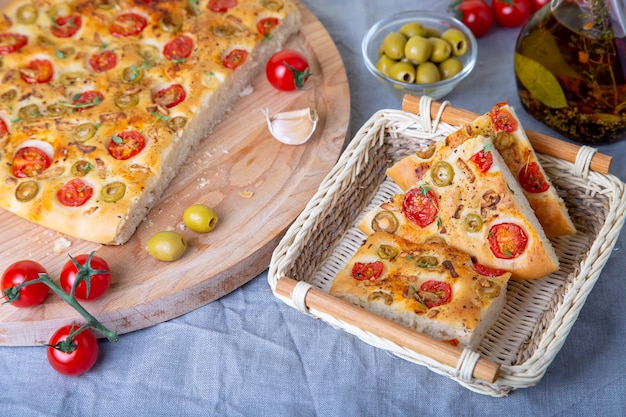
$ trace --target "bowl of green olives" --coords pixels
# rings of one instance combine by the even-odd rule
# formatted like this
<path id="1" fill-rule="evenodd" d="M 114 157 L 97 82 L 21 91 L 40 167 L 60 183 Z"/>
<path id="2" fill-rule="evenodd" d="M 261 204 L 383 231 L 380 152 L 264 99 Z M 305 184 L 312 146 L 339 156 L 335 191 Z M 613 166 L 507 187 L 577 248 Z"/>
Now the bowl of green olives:
<path id="1" fill-rule="evenodd" d="M 373 25 L 363 38 L 362 45 L 362 52 L 366 67 L 373 76 L 400 98 L 407 94 L 421 96 L 425 95 L 437 100 L 448 94 L 471 73 L 475 66 L 477 58 L 477 42 L 471 31 L 463 23 L 451 16 L 443 14 L 417 10 L 398 13 L 382 20 Z"/>

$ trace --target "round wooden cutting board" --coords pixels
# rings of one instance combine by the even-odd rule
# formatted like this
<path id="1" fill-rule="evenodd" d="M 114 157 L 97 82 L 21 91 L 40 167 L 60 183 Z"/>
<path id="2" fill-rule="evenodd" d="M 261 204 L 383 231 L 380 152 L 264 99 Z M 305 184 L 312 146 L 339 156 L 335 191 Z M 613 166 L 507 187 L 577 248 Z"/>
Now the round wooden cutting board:
<path id="1" fill-rule="evenodd" d="M 107 327 L 121 334 L 150 326 L 184 314 L 219 298 L 238 288 L 267 268 L 273 251 L 286 229 L 302 210 L 339 157 L 348 131 L 350 109 L 349 86 L 343 63 L 332 40 L 322 25 L 309 10 L 299 4 L 303 17 L 302 29 L 285 47 L 303 52 L 309 60 L 313 74 L 303 91 L 285 93 L 273 89 L 261 73 L 252 85 L 254 92 L 241 98 L 182 168 L 159 203 L 151 212 L 128 243 L 122 246 L 103 246 L 67 237 L 30 223 L 4 211 L 0 212 L 2 239 L 0 246 L 0 271 L 19 259 L 32 259 L 44 265 L 53 279 L 58 282 L 59 273 L 68 256 L 95 251 L 109 262 L 113 276 L 111 288 L 104 298 L 82 304 Z M 82 322 L 81 316 L 52 292 L 43 304 L 31 309 L 19 309 L 7 304 L 0 305 L 0 345 L 38 345 L 46 342 L 57 328 L 73 321 Z M 314 107 L 320 116 L 315 134 L 305 145 L 295 146 L 281 144 L 270 135 L 262 110 L 266 108 L 272 113 Z M 177 230 L 187 238 L 189 248 L 183 258 L 174 262 L 162 262 L 149 257 L 145 248 L 147 239 L 160 230 Z M 194 202 L 212 206 L 219 215 L 219 223 L 211 233 L 198 234 L 183 227 L 182 211 Z"/>

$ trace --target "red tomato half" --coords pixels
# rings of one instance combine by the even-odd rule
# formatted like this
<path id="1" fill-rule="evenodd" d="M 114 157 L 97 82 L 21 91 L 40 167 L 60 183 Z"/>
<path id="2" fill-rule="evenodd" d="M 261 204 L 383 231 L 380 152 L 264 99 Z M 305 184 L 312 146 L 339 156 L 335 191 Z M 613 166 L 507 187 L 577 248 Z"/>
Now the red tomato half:
<path id="1" fill-rule="evenodd" d="M 173 84 L 156 92 L 153 98 L 154 102 L 159 105 L 167 108 L 171 108 L 184 101 L 186 97 L 186 93 L 184 89 L 181 85 L 177 84 Z"/>
<path id="2" fill-rule="evenodd" d="M 383 273 L 384 265 L 382 261 L 376 261 L 367 263 L 355 262 L 352 269 L 352 276 L 356 279 L 360 281 L 377 279 L 381 277 L 382 273 Z"/>
<path id="3" fill-rule="evenodd" d="M 494 18 L 492 10 L 488 4 L 481 0 L 462 0 L 456 7 L 457 16 L 472 32 L 477 38 L 485 35 L 490 29 L 493 23 Z"/>
<path id="4" fill-rule="evenodd" d="M 109 50 L 105 50 L 92 54 L 88 61 L 89 65 L 93 71 L 99 73 L 108 71 L 114 68 L 117 64 L 117 55 L 113 51 Z"/>
<path id="5" fill-rule="evenodd" d="M 9 265 L 2 275 L 1 282 L 2 294 L 9 288 L 14 287 L 26 281 L 31 281 L 39 277 L 39 274 L 47 274 L 46 269 L 37 262 L 29 260 L 21 260 Z M 9 304 L 18 307 L 31 307 L 40 304 L 47 296 L 49 292 L 48 286 L 43 283 L 37 283 L 20 288 L 20 297 Z"/>
<path id="6" fill-rule="evenodd" d="M 450 285 L 444 282 L 435 280 L 430 280 L 424 282 L 419 288 L 418 295 L 427 308 L 431 308 L 448 303 L 452 297 L 452 289 Z"/>
<path id="7" fill-rule="evenodd" d="M 293 50 L 282 50 L 274 54 L 268 61 L 266 65 L 266 76 L 270 84 L 275 88 L 282 91 L 291 91 L 301 89 L 310 76 L 310 66 L 303 54 Z"/>
<path id="8" fill-rule="evenodd" d="M 111 34 L 116 37 L 120 37 L 135 36 L 142 32 L 147 25 L 148 22 L 146 18 L 139 14 L 131 12 L 123 13 L 115 17 L 109 29 Z"/>
<path id="9" fill-rule="evenodd" d="M 73 15 L 57 17 L 53 22 L 51 26 L 51 31 L 54 36 L 61 38 L 67 38 L 71 37 L 77 33 L 81 27 L 82 23 L 82 19 L 80 15 L 74 13 Z"/>
<path id="10" fill-rule="evenodd" d="M 532 8 L 530 0 L 493 0 L 492 5 L 496 22 L 502 27 L 513 28 L 519 27 L 527 21 L 532 12 Z"/>
<path id="11" fill-rule="evenodd" d="M 223 13 L 236 6 L 237 4 L 237 0 L 210 0 L 207 6 L 208 9 L 214 12 Z"/>
<path id="12" fill-rule="evenodd" d="M 20 75 L 22 79 L 26 82 L 30 84 L 38 84 L 45 83 L 49 82 L 52 78 L 54 73 L 53 65 L 49 60 L 45 59 L 36 59 L 31 61 L 24 67 L 20 69 Z"/>
<path id="13" fill-rule="evenodd" d="M 491 268 L 476 262 L 474 262 L 473 265 L 474 270 L 481 275 L 489 277 L 496 277 L 504 275 L 507 271 L 501 269 L 497 269 Z"/>
<path id="14" fill-rule="evenodd" d="M 543 174 L 539 165 L 535 162 L 531 162 L 523 165 L 518 174 L 518 179 L 520 184 L 524 190 L 530 193 L 541 193 L 547 191 L 551 186 Z"/>
<path id="15" fill-rule="evenodd" d="M 524 230 L 519 225 L 512 223 L 499 223 L 491 227 L 488 234 L 488 240 L 491 251 L 497 258 L 504 259 L 511 259 L 520 256 L 524 251 L 527 245 L 528 238 Z"/>
<path id="16" fill-rule="evenodd" d="M 227 54 L 222 63 L 224 67 L 231 69 L 235 69 L 244 63 L 248 55 L 248 51 L 241 49 L 233 49 Z"/>
<path id="17" fill-rule="evenodd" d="M 65 292 L 70 293 L 75 282 L 78 274 L 84 274 L 86 278 L 77 285 L 74 295 L 78 300 L 93 300 L 98 298 L 105 294 L 110 286 L 111 280 L 110 268 L 107 262 L 102 258 L 96 255 L 92 255 L 88 266 L 89 254 L 82 254 L 74 257 L 74 261 L 81 265 L 80 272 L 75 263 L 71 259 L 66 262 L 61 271 L 60 276 L 60 282 L 61 286 Z M 89 279 L 89 284 L 87 280 L 89 269 L 96 271 L 108 271 L 104 273 L 93 274 Z"/>
<path id="18" fill-rule="evenodd" d="M 75 111 L 78 112 L 91 108 L 101 103 L 104 99 L 104 95 L 97 91 L 90 90 L 79 94 L 74 95 L 72 103 Z"/>
<path id="19" fill-rule="evenodd" d="M 78 207 L 83 205 L 93 196 L 93 189 L 79 178 L 75 178 L 65 183 L 57 192 L 57 198 L 61 204 L 70 207 Z"/>
<path id="20" fill-rule="evenodd" d="M 72 325 L 67 325 L 58 329 L 49 340 L 47 349 L 47 357 L 50 364 L 56 371 L 62 374 L 72 376 L 80 375 L 90 370 L 97 361 L 99 350 L 99 346 L 96 338 L 93 333 L 88 329 L 84 330 L 72 339 L 73 351 L 66 353 L 53 347 L 67 338 L 76 327 Z"/>
<path id="21" fill-rule="evenodd" d="M 136 155 L 143 150 L 146 144 L 145 138 L 139 131 L 123 131 L 112 137 L 108 145 L 108 150 L 112 157 L 119 160 L 126 160 Z"/>
<path id="22" fill-rule="evenodd" d="M 9 129 L 5 121 L 1 118 L 0 119 L 0 140 L 1 140 L 9 133 Z"/>
<path id="23" fill-rule="evenodd" d="M 488 150 L 482 149 L 475 154 L 471 158 L 470 156 L 470 161 L 476 164 L 480 171 L 484 173 L 488 171 L 491 167 L 493 163 L 493 154 Z"/>
<path id="24" fill-rule="evenodd" d="M 33 177 L 47 169 L 51 164 L 51 160 L 48 154 L 41 149 L 35 146 L 24 146 L 17 151 L 13 157 L 12 170 L 14 177 L 21 178 Z"/>
<path id="25" fill-rule="evenodd" d="M 491 122 L 494 128 L 497 132 L 501 131 L 506 132 L 514 132 L 518 127 L 517 121 L 509 111 L 502 107 L 507 103 L 497 103 L 492 109 L 490 113 Z"/>
<path id="26" fill-rule="evenodd" d="M 24 35 L 13 33 L 2 33 L 0 36 L 0 55 L 6 55 L 14 52 L 20 49 L 28 43 L 28 38 Z"/>
<path id="27" fill-rule="evenodd" d="M 412 221 L 423 228 L 431 224 L 436 220 L 438 213 L 438 205 L 437 198 L 432 191 L 420 188 L 414 188 L 407 191 L 403 200 L 403 213 Z"/>
<path id="28" fill-rule="evenodd" d="M 189 37 L 184 35 L 180 35 L 170 41 L 164 46 L 163 53 L 166 58 L 173 61 L 182 60 L 188 58 L 191 54 L 194 48 L 194 44 L 193 40 Z"/>
<path id="29" fill-rule="evenodd" d="M 269 35 L 279 23 L 279 19 L 275 17 L 267 17 L 258 21 L 256 26 L 259 33 L 265 36 Z"/>

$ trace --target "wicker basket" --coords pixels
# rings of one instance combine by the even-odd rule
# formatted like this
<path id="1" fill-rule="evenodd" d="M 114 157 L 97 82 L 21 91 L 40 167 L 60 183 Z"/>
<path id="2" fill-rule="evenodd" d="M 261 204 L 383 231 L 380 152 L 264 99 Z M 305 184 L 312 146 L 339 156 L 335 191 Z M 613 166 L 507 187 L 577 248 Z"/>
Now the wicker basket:
<path id="1" fill-rule="evenodd" d="M 359 337 L 366 342 L 451 378 L 471 390 L 493 396 L 505 396 L 512 390 L 537 384 L 560 349 L 609 256 L 624 222 L 623 212 L 626 201 L 623 183 L 614 176 L 601 174 L 589 170 L 589 162 L 595 149 L 583 146 L 575 163 L 540 154 L 541 162 L 565 201 L 578 231 L 576 235 L 552 239 L 561 264 L 560 270 L 540 280 L 528 281 L 511 281 L 508 288 L 506 308 L 474 354 L 499 364 L 499 375 L 493 383 L 478 380 L 460 366 L 453 367 L 441 363 L 335 317 L 307 307 L 304 300 L 307 288 L 314 288 L 327 294 L 335 276 L 366 238 L 356 227 L 359 218 L 368 210 L 401 190 L 384 174 L 387 168 L 403 157 L 454 131 L 457 127 L 397 110 L 382 110 L 375 114 L 357 133 L 334 168 L 326 177 L 316 194 L 290 228 L 275 250 L 269 267 L 268 280 L 275 295 L 289 305 Z M 287 298 L 275 290 L 280 277 L 289 277 L 307 285 Z"/>

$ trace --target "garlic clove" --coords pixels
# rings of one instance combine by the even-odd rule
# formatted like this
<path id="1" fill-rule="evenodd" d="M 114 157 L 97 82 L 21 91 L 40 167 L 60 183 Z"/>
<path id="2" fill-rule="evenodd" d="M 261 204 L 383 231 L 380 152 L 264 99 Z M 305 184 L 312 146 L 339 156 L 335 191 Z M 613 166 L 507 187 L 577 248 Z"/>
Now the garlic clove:
<path id="1" fill-rule="evenodd" d="M 263 110 L 264 115 L 265 114 L 269 130 L 273 137 L 282 143 L 290 145 L 299 145 L 304 143 L 311 137 L 315 130 L 319 118 L 317 112 L 311 108 L 302 109 L 278 113 L 270 116 L 268 108 Z"/>

